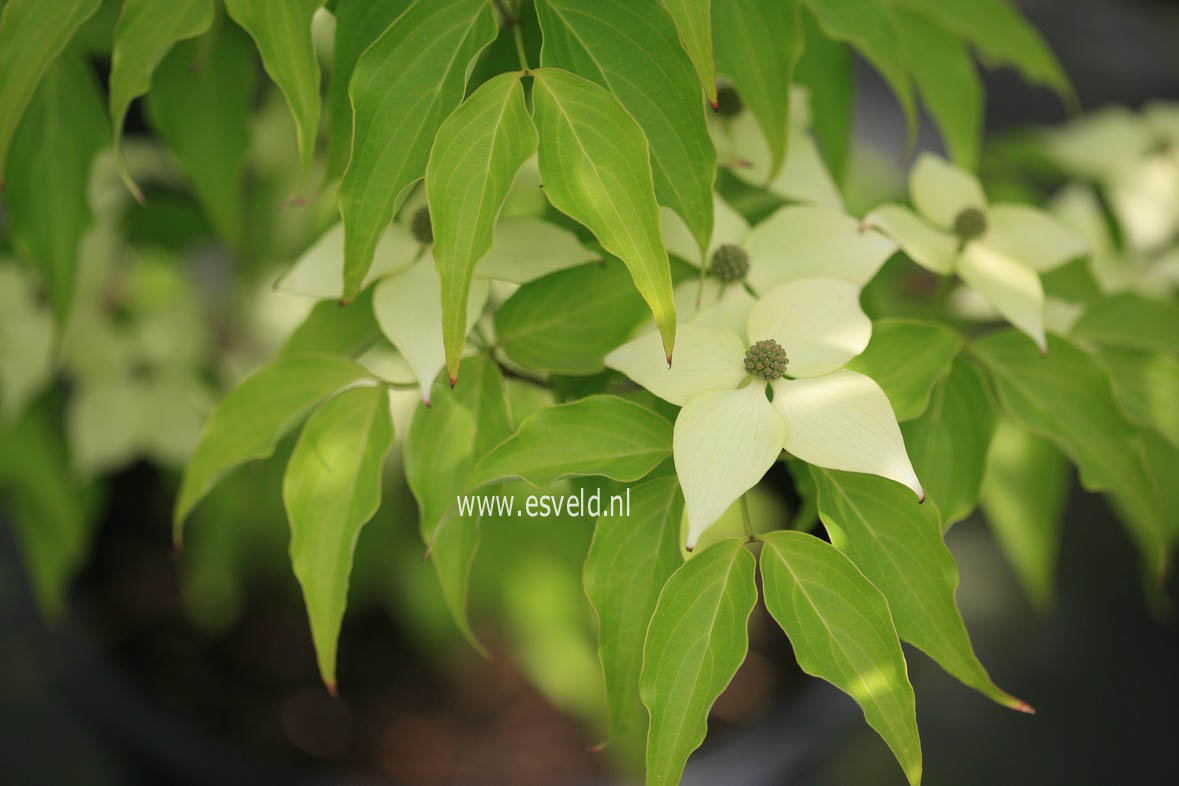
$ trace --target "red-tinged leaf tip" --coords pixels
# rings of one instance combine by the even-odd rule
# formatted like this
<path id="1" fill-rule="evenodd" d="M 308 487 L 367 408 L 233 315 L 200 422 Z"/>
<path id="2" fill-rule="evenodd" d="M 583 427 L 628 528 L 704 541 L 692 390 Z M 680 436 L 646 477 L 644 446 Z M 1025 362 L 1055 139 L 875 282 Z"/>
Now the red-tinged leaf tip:
<path id="1" fill-rule="evenodd" d="M 917 495 L 918 501 L 919 504 L 923 504 L 926 500 L 926 494 L 923 488 Z"/>
<path id="2" fill-rule="evenodd" d="M 452 375 L 454 376 L 448 374 L 448 379 L 450 388 L 453 389 L 457 382 L 457 375 Z"/>
<path id="3" fill-rule="evenodd" d="M 609 744 L 609 740 L 606 740 L 591 746 L 588 749 L 589 752 L 594 753 L 598 753 L 604 750 Z"/>
<path id="4" fill-rule="evenodd" d="M 669 370 L 672 366 L 673 359 L 672 357 L 672 353 L 668 353 L 666 357 L 667 363 Z"/>
<path id="5" fill-rule="evenodd" d="M 325 682 L 325 687 L 329 694 L 334 698 L 339 698 L 338 692 L 338 688 L 337 683 L 333 681 L 334 682 Z"/>
<path id="6" fill-rule="evenodd" d="M 717 99 L 711 99 L 709 102 L 711 107 L 714 112 L 719 112 L 719 103 Z"/>
<path id="7" fill-rule="evenodd" d="M 694 546 L 685 544 L 685 550 L 688 552 L 693 552 L 694 548 Z"/>
<path id="8" fill-rule="evenodd" d="M 1017 700 L 1017 703 L 1012 708 L 1020 712 L 1031 715 L 1034 715 L 1038 712 L 1029 704 L 1021 700 Z"/>

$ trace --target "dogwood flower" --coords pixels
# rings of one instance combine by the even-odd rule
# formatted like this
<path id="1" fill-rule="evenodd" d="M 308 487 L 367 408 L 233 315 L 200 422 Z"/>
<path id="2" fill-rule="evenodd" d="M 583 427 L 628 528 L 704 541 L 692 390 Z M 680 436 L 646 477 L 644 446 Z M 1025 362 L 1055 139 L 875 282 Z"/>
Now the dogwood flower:
<path id="1" fill-rule="evenodd" d="M 867 225 L 877 227 L 895 239 L 914 262 L 937 274 L 948 275 L 955 273 L 993 305 L 1011 324 L 1029 336 L 1045 354 L 1047 350 L 1044 326 L 1044 292 L 1039 275 L 1087 253 L 1083 239 L 1044 211 L 1020 204 L 989 204 L 977 178 L 935 154 L 923 153 L 910 172 L 910 195 L 918 213 L 898 205 L 885 205 L 874 210 L 864 219 Z"/>
<path id="2" fill-rule="evenodd" d="M 432 382 L 446 364 L 442 333 L 441 287 L 432 250 L 432 232 L 424 192 L 419 190 L 381 237 L 364 287 L 374 283 L 372 309 L 383 334 L 397 348 L 418 382 L 422 400 L 429 405 Z M 532 216 L 516 214 L 497 223 L 492 249 L 477 263 L 468 298 L 467 323 L 471 330 L 483 312 L 492 282 L 515 286 L 556 271 L 595 260 L 599 257 L 581 245 L 574 235 L 561 228 Z M 340 298 L 343 288 L 343 227 L 339 223 L 330 229 L 279 279 L 278 286 L 287 291 L 319 298 Z"/>
<path id="3" fill-rule="evenodd" d="M 709 325 L 709 309 L 678 327 L 675 362 L 671 368 L 662 363 L 661 340 L 656 330 L 645 334 L 607 354 L 605 363 L 672 404 L 681 405 L 673 433 L 674 464 L 684 492 L 688 519 L 687 548 L 693 548 L 704 531 L 738 498 L 757 483 L 783 451 L 821 467 L 876 474 L 905 484 L 922 500 L 925 494 L 908 458 L 896 417 L 883 390 L 870 378 L 843 367 L 866 348 L 873 326 L 859 306 L 859 285 L 832 278 L 802 278 L 774 288 L 752 304 L 740 329 Z"/>

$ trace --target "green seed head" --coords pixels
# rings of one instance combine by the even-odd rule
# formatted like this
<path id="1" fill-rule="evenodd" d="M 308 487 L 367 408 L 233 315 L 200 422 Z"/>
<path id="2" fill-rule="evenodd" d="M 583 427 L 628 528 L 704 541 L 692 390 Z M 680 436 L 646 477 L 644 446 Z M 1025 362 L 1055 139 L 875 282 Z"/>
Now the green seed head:
<path id="1" fill-rule="evenodd" d="M 411 221 L 411 229 L 412 233 L 417 240 L 424 244 L 432 243 L 434 239 L 432 228 L 432 222 L 428 207 L 421 207 L 414 215 Z"/>
<path id="2" fill-rule="evenodd" d="M 987 231 L 987 220 L 983 211 L 975 207 L 968 207 L 958 214 L 954 221 L 954 231 L 962 240 L 971 240 L 980 236 Z"/>
<path id="3" fill-rule="evenodd" d="M 735 88 L 728 85 L 720 87 L 717 92 L 717 100 L 716 113 L 722 117 L 733 117 L 739 114 L 743 110 L 744 106 L 739 94 Z"/>
<path id="4" fill-rule="evenodd" d="M 723 283 L 727 283 L 742 280 L 750 270 L 750 263 L 747 253 L 737 245 L 726 244 L 719 247 L 713 255 L 709 269 L 710 274 Z"/>
<path id="5" fill-rule="evenodd" d="M 788 362 L 785 350 L 774 339 L 766 339 L 757 342 L 747 350 L 744 360 L 744 367 L 747 372 L 768 381 L 774 380 L 784 376 Z"/>

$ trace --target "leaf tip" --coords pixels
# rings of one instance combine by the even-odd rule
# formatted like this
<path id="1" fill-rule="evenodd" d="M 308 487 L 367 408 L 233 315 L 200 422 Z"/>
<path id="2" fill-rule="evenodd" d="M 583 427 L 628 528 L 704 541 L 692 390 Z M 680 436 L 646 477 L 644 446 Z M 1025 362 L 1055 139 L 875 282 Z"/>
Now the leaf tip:
<path id="1" fill-rule="evenodd" d="M 666 359 L 669 370 L 672 368 L 673 361 L 672 352 L 667 352 Z"/>
<path id="2" fill-rule="evenodd" d="M 339 698 L 337 682 L 333 681 L 325 681 L 325 687 L 330 696 L 334 698 Z"/>
<path id="3" fill-rule="evenodd" d="M 587 750 L 591 753 L 599 753 L 607 748 L 609 744 L 609 740 L 605 740 L 590 746 Z"/>
<path id="4" fill-rule="evenodd" d="M 1029 715 L 1033 715 L 1037 714 L 1037 710 L 1025 701 L 1016 699 L 1011 708 L 1015 710 Z"/>

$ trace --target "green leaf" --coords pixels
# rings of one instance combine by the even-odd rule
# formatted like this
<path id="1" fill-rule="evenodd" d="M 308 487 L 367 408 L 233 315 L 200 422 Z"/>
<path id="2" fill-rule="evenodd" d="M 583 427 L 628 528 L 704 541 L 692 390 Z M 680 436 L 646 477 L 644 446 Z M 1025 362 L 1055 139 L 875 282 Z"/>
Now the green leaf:
<path id="1" fill-rule="evenodd" d="M 449 380 L 455 383 L 468 329 L 467 317 L 470 282 L 476 265 L 491 249 L 496 221 L 517 172 L 537 148 L 537 134 L 526 108 L 519 72 L 501 74 L 482 84 L 439 128 L 426 169 L 426 183 L 434 240 L 434 255 L 441 285 L 443 337 Z"/>
<path id="2" fill-rule="evenodd" d="M 606 250 L 623 260 L 630 272 L 636 287 L 650 307 L 662 336 L 665 351 L 670 361 L 675 335 L 675 313 L 668 257 L 663 244 L 646 139 L 641 128 L 614 97 L 601 86 L 559 69 L 545 68 L 534 72 L 533 97 L 539 140 L 539 166 L 547 198 L 558 209 L 589 228 Z"/>
<path id="3" fill-rule="evenodd" d="M 767 140 L 771 155 L 771 162 L 767 182 L 776 176 L 785 157 L 789 128 L 790 90 L 794 70 L 804 46 L 800 0 L 713 0 L 714 35 L 718 70 L 735 82 L 744 103 L 748 105 Z"/>
<path id="4" fill-rule="evenodd" d="M 32 582 L 33 594 L 42 614 L 51 621 L 60 618 L 65 609 L 69 585 L 85 561 L 92 531 L 94 499 L 90 489 L 80 489 L 70 470 L 66 449 L 53 408 L 44 403 L 29 408 L 20 419 L 10 423 L 0 420 L 0 490 L 5 512 L 9 514 Z"/>
<path id="5" fill-rule="evenodd" d="M 847 368 L 869 375 L 884 389 L 900 422 L 911 420 L 919 416 L 927 409 L 933 387 L 948 374 L 955 357 L 964 346 L 964 339 L 957 331 L 938 323 L 905 319 L 882 319 L 874 322 L 871 341 L 864 353 L 849 362 Z"/>
<path id="6" fill-rule="evenodd" d="M 633 492 L 634 508 L 623 517 L 604 515 L 598 519 L 583 571 L 585 592 L 597 617 L 599 629 L 599 655 L 605 680 L 610 716 L 610 740 L 619 740 L 646 720 L 639 701 L 639 685 L 645 637 L 662 587 L 683 561 L 680 552 L 680 527 L 684 503 L 675 475 L 665 475 L 644 481 L 627 490 L 628 495 Z"/>
<path id="7" fill-rule="evenodd" d="M 623 482 L 631 482 L 646 475 L 671 454 L 672 424 L 661 415 L 630 400 L 610 395 L 594 395 L 570 403 L 547 407 L 524 419 L 515 433 L 491 451 L 475 465 L 468 480 L 468 488 L 473 489 L 497 480 L 520 478 L 539 488 L 559 478 L 578 475 L 602 475 Z"/>
<path id="8" fill-rule="evenodd" d="M 898 635 L 885 597 L 841 552 L 820 539 L 800 532 L 778 531 L 764 534 L 760 565 L 766 607 L 790 639 L 801 670 L 828 681 L 857 700 L 868 722 L 889 745 L 911 784 L 920 784 L 922 769 L 921 751 L 915 712 L 915 699 Z"/>
<path id="9" fill-rule="evenodd" d="M 1149 477 L 1137 431 L 1120 410 L 1107 375 L 1095 359 L 1065 340 L 1050 335 L 1048 356 L 1042 357 L 1033 345 L 1009 330 L 980 339 L 971 348 L 991 373 L 1004 411 L 1019 425 L 1053 441 L 1080 470 L 1082 484 L 1089 490 L 1112 491 L 1130 513 L 1131 534 L 1141 549 L 1151 576 L 1161 576 L 1165 567 L 1167 530 L 1157 489 Z"/>
<path id="10" fill-rule="evenodd" d="M 630 284 L 627 269 L 617 259 L 608 259 L 600 263 L 583 265 L 543 277 L 521 287 L 494 313 L 495 331 L 500 345 L 509 358 L 526 367 L 563 374 L 592 374 L 604 370 L 603 357 L 626 341 L 648 314 L 645 304 Z"/>
<path id="11" fill-rule="evenodd" d="M 715 109 L 717 102 L 717 90 L 713 52 L 711 0 L 660 0 L 661 4 L 671 17 L 684 50 L 691 60 L 708 100 Z"/>
<path id="12" fill-rule="evenodd" d="M 359 56 L 411 5 L 411 0 L 336 0 L 332 8 L 336 21 L 332 55 L 328 101 L 329 148 L 327 177 L 333 178 L 342 173 L 347 165 L 351 150 L 353 111 L 349 96 L 349 83 Z"/>
<path id="13" fill-rule="evenodd" d="M 701 744 L 705 736 L 709 710 L 745 658 L 748 648 L 748 619 L 758 596 L 754 576 L 755 560 L 740 539 L 726 539 L 706 548 L 681 566 L 664 585 L 647 632 L 640 683 L 641 700 L 650 713 L 646 760 L 646 784 L 678 784 L 688 756 Z"/>
<path id="14" fill-rule="evenodd" d="M 836 183 L 844 183 L 846 166 L 851 145 L 853 104 L 855 89 L 855 80 L 850 53 L 847 46 L 824 35 L 810 14 L 803 13 L 804 52 L 794 71 L 794 82 L 807 88 L 810 100 L 812 131 L 828 169 Z"/>
<path id="15" fill-rule="evenodd" d="M 972 171 L 978 164 L 982 133 L 983 88 L 975 65 L 965 44 L 956 36 L 935 22 L 913 12 L 901 9 L 896 14 L 905 50 L 913 54 L 908 61 L 923 103 L 936 123 L 952 160 L 961 167 Z"/>
<path id="16" fill-rule="evenodd" d="M 707 249 L 713 230 L 713 207 L 712 188 L 716 172 L 716 153 L 709 135 L 693 65 L 676 39 L 676 28 L 657 3 L 635 3 L 628 0 L 544 0 L 536 5 L 543 34 L 541 65 L 561 68 L 589 79 L 609 90 L 635 119 L 648 140 L 656 199 L 682 216 L 701 250 Z"/>
<path id="17" fill-rule="evenodd" d="M 258 48 L 266 71 L 284 94 L 295 124 L 296 138 L 304 173 L 309 168 L 314 155 L 321 108 L 319 84 L 320 71 L 313 44 L 311 26 L 312 18 L 325 0 L 286 0 L 276 3 L 271 0 L 225 0 L 226 11 L 233 20 L 250 34 Z"/>
<path id="18" fill-rule="evenodd" d="M 318 303 L 299 326 L 290 335 L 279 351 L 280 357 L 312 353 L 328 353 L 356 357 L 371 347 L 383 337 L 374 314 L 372 303 L 373 289 L 369 287 L 351 304 L 343 305 L 333 300 L 325 300 Z"/>
<path id="19" fill-rule="evenodd" d="M 439 127 L 463 98 L 470 63 L 496 35 L 497 25 L 489 0 L 433 0 L 414 3 L 369 46 L 357 61 L 349 88 L 353 111 L 352 145 L 350 162 L 340 186 L 339 203 L 345 229 L 344 300 L 350 300 L 358 294 L 373 259 L 378 240 L 413 184 L 425 175 L 430 150 Z"/>
<path id="20" fill-rule="evenodd" d="M 1000 418 L 987 458 L 981 493 L 982 506 L 998 544 L 1009 560 L 1029 597 L 1038 609 L 1046 612 L 1053 601 L 1056 567 L 1063 513 L 1069 490 L 1069 474 L 1066 459 L 1052 443 L 1018 426 L 1008 418 Z"/>
<path id="21" fill-rule="evenodd" d="M 1033 711 L 1027 704 L 996 687 L 975 654 L 954 597 L 959 579 L 956 561 L 942 539 L 940 515 L 932 503 L 917 504 L 910 492 L 900 485 L 875 476 L 811 468 L 818 486 L 820 517 L 835 546 L 848 555 L 865 576 L 882 591 L 888 601 L 901 638 L 927 653 L 955 678 L 1002 705 L 1027 712 Z"/>
<path id="22" fill-rule="evenodd" d="M 128 171 L 121 147 L 124 122 L 127 110 L 134 99 L 148 92 L 155 69 L 171 47 L 179 41 L 199 35 L 208 29 L 214 17 L 213 0 L 176 0 L 163 4 L 150 0 L 125 0 L 115 29 L 110 72 L 108 103 L 112 124 L 114 144 L 122 178 L 136 198 L 142 203 L 143 197 Z"/>
<path id="23" fill-rule="evenodd" d="M 149 119 L 190 180 L 200 204 L 220 236 L 232 245 L 240 244 L 244 235 L 244 162 L 248 143 L 248 114 L 253 97 L 256 73 L 253 48 L 248 37 L 235 25 L 220 17 L 203 37 L 178 43 L 157 68 L 147 103 Z"/>
<path id="24" fill-rule="evenodd" d="M 899 25 L 891 5 L 872 0 L 805 0 L 827 36 L 850 44 L 872 64 L 889 85 L 901 106 L 906 119 L 910 148 L 915 141 L 918 121 L 906 54 L 900 36 Z"/>
<path id="25" fill-rule="evenodd" d="M 1029 82 L 1049 86 L 1068 101 L 1075 103 L 1075 93 L 1059 63 L 1041 36 L 1027 21 L 1009 0 L 896 0 L 899 6 L 909 8 L 937 22 L 947 29 L 972 42 L 987 62 L 999 65 L 1011 65 L 1017 68 Z"/>
<path id="26" fill-rule="evenodd" d="M 99 9 L 102 0 L 8 0 L 0 14 L 0 188 L 7 183 L 5 162 L 11 157 L 9 148 L 14 136 L 46 70 L 60 54 L 79 27 Z"/>
<path id="27" fill-rule="evenodd" d="M 45 74 L 11 143 L 5 196 L 13 245 L 20 256 L 35 264 L 43 275 L 59 323 L 66 318 L 73 296 L 79 241 L 92 219 L 88 198 L 91 163 L 96 153 L 109 142 L 109 127 L 99 88 L 86 63 L 74 55 L 61 56 Z M 5 9 L 11 12 L 15 3 Z"/>
<path id="28" fill-rule="evenodd" d="M 1108 347 L 1099 351 L 1098 357 L 1109 372 L 1116 396 L 1131 420 L 1138 425 L 1155 429 L 1179 448 L 1179 360 L 1170 355 L 1118 347 Z"/>
<path id="29" fill-rule="evenodd" d="M 476 424 L 476 435 L 473 445 L 473 457 L 476 461 L 486 455 L 493 448 L 512 434 L 513 425 L 504 377 L 498 365 L 493 358 L 484 353 L 468 359 L 468 371 L 461 382 L 454 387 L 453 396 L 472 413 Z"/>
<path id="30" fill-rule="evenodd" d="M 922 485 L 941 513 L 943 530 L 964 518 L 977 506 L 989 444 L 996 425 L 996 414 L 983 375 L 971 361 L 959 356 L 954 362 L 950 373 L 934 387 L 927 410 L 921 417 L 904 424 L 902 428 L 908 453 Z"/>
<path id="31" fill-rule="evenodd" d="M 179 541 L 184 520 L 224 473 L 243 462 L 270 456 L 280 438 L 316 404 L 339 389 L 371 376 L 366 369 L 348 358 L 323 353 L 283 357 L 262 368 L 233 389 L 210 417 L 184 473 L 174 512 L 174 537 Z"/>
<path id="32" fill-rule="evenodd" d="M 321 675 L 330 692 L 336 694 L 336 647 L 347 598 L 348 583 L 356 541 L 364 524 L 376 513 L 380 502 L 383 463 L 394 436 L 387 395 L 382 387 L 351 388 L 326 402 L 307 421 L 291 456 L 283 480 L 283 499 L 291 529 L 290 553 L 293 569 L 302 587 Z"/>
<path id="33" fill-rule="evenodd" d="M 1123 292 L 1102 300 L 1088 307 L 1072 328 L 1071 337 L 1086 343 L 1127 347 L 1151 351 L 1163 351 L 1179 356 L 1179 306 Z"/>

